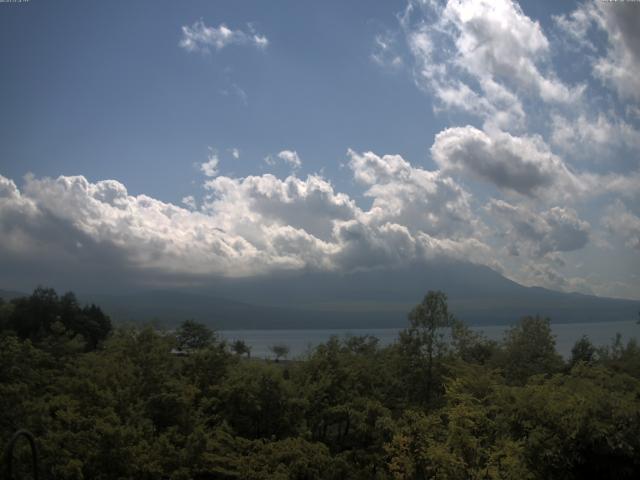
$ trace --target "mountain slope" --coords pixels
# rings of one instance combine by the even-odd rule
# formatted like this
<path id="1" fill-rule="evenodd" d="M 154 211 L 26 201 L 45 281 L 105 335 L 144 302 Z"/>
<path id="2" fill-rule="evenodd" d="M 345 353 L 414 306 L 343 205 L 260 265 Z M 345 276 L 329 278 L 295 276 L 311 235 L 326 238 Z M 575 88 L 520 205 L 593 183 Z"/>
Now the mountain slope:
<path id="1" fill-rule="evenodd" d="M 95 301 L 117 320 L 159 320 L 170 325 L 190 317 L 221 329 L 260 328 L 368 328 L 405 326 L 408 311 L 430 290 L 441 290 L 447 293 L 452 313 L 470 324 L 484 325 L 510 323 L 525 315 L 540 314 L 560 323 L 635 320 L 640 309 L 640 302 L 558 292 L 540 288 L 527 288 L 507 279 L 487 267 L 455 262 L 442 262 L 417 265 L 402 269 L 369 271 L 348 274 L 320 273 L 244 279 L 228 279 L 216 281 L 203 289 L 139 292 L 118 296 L 80 296 L 83 301 Z"/>
<path id="2" fill-rule="evenodd" d="M 6 301 L 10 301 L 9 300 L 27 295 L 27 294 L 21 292 L 10 290 L 4 290 L 0 289 L 0 298 Z"/>

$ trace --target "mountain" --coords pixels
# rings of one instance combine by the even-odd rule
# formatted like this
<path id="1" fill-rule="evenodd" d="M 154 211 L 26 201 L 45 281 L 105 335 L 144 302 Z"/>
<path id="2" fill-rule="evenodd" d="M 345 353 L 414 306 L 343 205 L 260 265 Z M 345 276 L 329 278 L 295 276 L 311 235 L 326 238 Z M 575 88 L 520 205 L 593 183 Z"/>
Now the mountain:
<path id="1" fill-rule="evenodd" d="M 170 326 L 188 317 L 205 322 L 219 329 L 304 328 L 322 329 L 400 327 L 406 325 L 407 314 L 428 290 L 441 290 L 448 294 L 450 309 L 456 316 L 473 325 L 490 325 L 512 323 L 526 314 L 547 316 L 557 323 L 592 322 L 636 320 L 640 308 L 640 301 L 612 299 L 574 293 L 563 293 L 536 287 L 525 287 L 507 279 L 490 268 L 461 262 L 433 262 L 400 269 L 364 271 L 347 274 L 327 273 L 312 273 L 220 280 L 196 289 L 134 292 L 124 295 L 78 295 L 82 301 L 92 301 L 102 306 L 116 321 L 157 320 Z"/>
<path id="2" fill-rule="evenodd" d="M 4 290 L 0 289 L 0 298 L 5 301 L 8 301 L 14 298 L 22 297 L 28 295 L 22 292 L 21 292 L 9 290 Z"/>
<path id="3" fill-rule="evenodd" d="M 194 319 L 209 324 L 217 329 L 250 328 L 258 329 L 265 328 L 290 328 L 295 323 L 294 316 L 295 312 L 275 307 L 254 305 L 209 295 L 177 290 L 153 290 L 120 295 L 79 295 L 79 301 L 87 303 L 94 303 L 98 305 L 116 321 L 128 323 L 146 321 L 158 322 L 165 326 L 171 327 L 186 319 Z"/>

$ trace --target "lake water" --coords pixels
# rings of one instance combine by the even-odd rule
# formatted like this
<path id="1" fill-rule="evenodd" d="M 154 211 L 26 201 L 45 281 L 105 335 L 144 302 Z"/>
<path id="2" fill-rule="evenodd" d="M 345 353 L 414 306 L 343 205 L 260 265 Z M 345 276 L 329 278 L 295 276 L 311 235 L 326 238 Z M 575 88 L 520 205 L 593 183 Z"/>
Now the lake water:
<path id="1" fill-rule="evenodd" d="M 340 337 L 370 335 L 377 337 L 383 346 L 393 343 L 397 339 L 400 329 L 394 328 L 385 329 L 338 329 L 316 330 L 227 330 L 219 332 L 222 337 L 230 341 L 240 339 L 245 341 L 252 349 L 252 356 L 262 358 L 268 358 L 273 356 L 268 347 L 276 344 L 286 344 L 290 349 L 289 359 L 303 356 L 314 347 L 327 341 L 331 336 L 336 335 Z M 617 333 L 621 333 L 624 343 L 632 338 L 640 338 L 640 325 L 632 321 L 628 322 L 552 324 L 552 330 L 556 338 L 556 347 L 558 352 L 566 358 L 570 357 L 572 347 L 576 341 L 585 334 L 597 346 L 610 345 Z M 508 325 L 497 325 L 493 326 L 471 327 L 473 331 L 481 331 L 489 338 L 495 340 L 501 340 Z"/>

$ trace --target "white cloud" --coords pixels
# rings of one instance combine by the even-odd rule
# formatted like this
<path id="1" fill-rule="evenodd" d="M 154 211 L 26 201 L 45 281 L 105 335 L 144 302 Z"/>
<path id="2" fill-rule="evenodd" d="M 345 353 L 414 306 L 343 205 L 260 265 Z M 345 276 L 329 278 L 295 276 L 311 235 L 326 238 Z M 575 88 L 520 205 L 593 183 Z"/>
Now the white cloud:
<path id="1" fill-rule="evenodd" d="M 179 43 L 181 47 L 188 51 L 197 51 L 208 52 L 212 47 L 219 51 L 229 45 L 247 45 L 262 49 L 266 48 L 269 42 L 266 36 L 258 34 L 250 26 L 249 31 L 235 30 L 228 28 L 225 24 L 221 24 L 217 27 L 207 26 L 202 19 L 195 22 L 190 26 L 182 26 L 182 37 Z"/>
<path id="2" fill-rule="evenodd" d="M 512 278 L 520 284 L 528 286 L 540 286 L 554 290 L 569 292 L 577 292 L 615 298 L 637 298 L 638 287 L 631 283 L 602 278 L 598 274 L 590 273 L 583 277 L 567 275 L 547 263 L 542 263 L 538 261 L 525 263 L 522 267 Z"/>
<path id="3" fill-rule="evenodd" d="M 570 277 L 565 275 L 548 263 L 532 262 L 523 265 L 520 274 L 516 277 L 521 284 L 529 286 L 540 286 L 551 289 L 569 292 L 580 292 L 588 294 L 596 294 L 612 296 L 610 291 L 603 289 L 603 286 L 593 278 Z"/>
<path id="4" fill-rule="evenodd" d="M 576 42 L 581 46 L 589 50 L 593 51 L 597 50 L 595 46 L 588 38 L 588 32 L 591 27 L 593 20 L 593 15 L 590 10 L 594 5 L 586 2 L 568 14 L 564 15 L 557 15 L 552 17 L 557 26 L 569 36 L 571 40 Z"/>
<path id="5" fill-rule="evenodd" d="M 232 82 L 230 89 L 223 89 L 219 90 L 219 93 L 224 96 L 234 96 L 240 100 L 240 101 L 245 107 L 248 106 L 249 101 L 249 97 L 246 91 L 238 85 Z"/>
<path id="6" fill-rule="evenodd" d="M 122 184 L 112 179 L 93 183 L 80 176 L 66 177 L 62 176 L 56 179 L 27 177 L 22 193 L 16 190 L 3 198 L 0 219 L 0 232 L 4 252 L 7 238 L 22 238 L 24 253 L 38 257 L 49 255 L 48 262 L 55 262 L 59 252 L 77 259 L 77 255 L 84 255 L 79 259 L 102 264 L 104 268 L 138 269 L 138 273 L 147 270 L 157 270 L 166 275 L 175 272 L 188 272 L 194 275 L 209 273 L 222 274 L 249 270 L 244 260 L 260 256 L 243 238 L 231 236 L 217 229 L 211 218 L 143 195 L 131 196 Z M 84 247 L 80 253 L 76 247 L 79 241 Z"/>
<path id="7" fill-rule="evenodd" d="M 565 102 L 574 100 L 580 91 L 573 91 L 550 73 L 546 75 L 542 73 L 538 65 L 549 52 L 549 43 L 538 22 L 532 20 L 524 14 L 518 4 L 508 0 L 472 0 L 464 1 L 449 1 L 443 12 L 443 18 L 458 31 L 454 33 L 457 50 L 456 64 L 478 79 L 501 80 L 514 86 L 527 88 L 537 93 L 543 100 Z"/>
<path id="8" fill-rule="evenodd" d="M 599 191 L 612 194 L 629 199 L 636 199 L 640 198 L 640 170 L 619 174 L 612 173 L 606 174 L 583 174 L 582 176 L 586 184 L 591 192 L 595 193 Z"/>
<path id="9" fill-rule="evenodd" d="M 499 221 L 507 227 L 502 236 L 508 241 L 508 251 L 513 255 L 519 255 L 523 253 L 537 258 L 556 252 L 563 252 L 579 250 L 588 244 L 591 227 L 589 223 L 579 218 L 575 210 L 557 206 L 541 213 L 537 213 L 524 206 L 513 205 L 501 200 L 494 200 L 490 201 L 485 209 Z"/>
<path id="10" fill-rule="evenodd" d="M 212 149 L 210 151 L 207 162 L 205 162 L 200 165 L 200 169 L 203 174 L 208 177 L 215 177 L 218 173 L 218 169 L 219 159 L 216 153 Z"/>
<path id="11" fill-rule="evenodd" d="M 279 152 L 277 156 L 290 166 L 295 169 L 300 168 L 302 164 L 301 160 L 296 151 L 286 150 L 282 150 L 284 151 Z"/>
<path id="12" fill-rule="evenodd" d="M 367 188 L 364 195 L 373 199 L 370 210 L 364 213 L 368 223 L 381 225 L 389 222 L 404 225 L 413 233 L 422 232 L 438 238 L 448 238 L 467 237 L 480 227 L 471 211 L 469 194 L 450 178 L 436 171 L 430 171 L 414 167 L 399 155 L 386 155 L 381 157 L 371 152 L 359 153 L 349 150 L 349 165 L 357 182 Z"/>
<path id="13" fill-rule="evenodd" d="M 33 230 L 43 221 L 42 216 L 35 202 L 21 193 L 13 181 L 0 175 L 0 222 L 1 250 L 5 250 L 9 256 L 20 256 L 29 254 L 43 248 L 42 241 L 47 239 L 40 240 L 37 235 L 32 235 Z M 32 178 L 28 174 L 26 178 Z"/>
<path id="14" fill-rule="evenodd" d="M 371 56 L 371 60 L 378 65 L 382 67 L 394 69 L 400 68 L 404 65 L 404 61 L 398 52 L 395 36 L 388 32 L 386 33 L 376 35 L 374 39 L 374 47 Z"/>
<path id="15" fill-rule="evenodd" d="M 608 208 L 605 216 L 603 220 L 604 225 L 611 233 L 620 237 L 625 241 L 626 246 L 640 251 L 640 217 L 628 210 L 622 202 L 618 200 Z"/>
<path id="16" fill-rule="evenodd" d="M 233 158 L 237 160 L 238 159 L 240 158 L 240 150 L 237 148 L 232 148 L 231 147 L 230 152 Z"/>
<path id="17" fill-rule="evenodd" d="M 578 180 L 568 169 L 561 159 L 550 151 L 540 136 L 516 136 L 497 130 L 485 132 L 471 126 L 461 127 L 449 128 L 437 134 L 431 150 L 432 157 L 442 170 L 471 175 L 491 183 L 503 190 L 512 191 L 535 198 L 544 190 L 563 195 L 572 195 L 578 186 Z"/>
<path id="18" fill-rule="evenodd" d="M 638 27 L 640 23 L 640 9 L 632 2 L 615 2 L 587 1 L 577 7 L 574 11 L 567 15 L 555 17 L 556 23 L 580 46 L 585 48 L 593 54 L 592 66 L 594 76 L 615 89 L 620 98 L 638 101 L 640 97 L 640 35 Z M 608 45 L 605 53 L 601 55 L 592 40 L 597 34 L 606 34 Z M 596 29 L 598 33 L 591 33 Z"/>
<path id="19" fill-rule="evenodd" d="M 159 282 L 165 279 L 192 281 L 213 276 L 248 276 L 283 270 L 349 271 L 410 264 L 419 260 L 446 257 L 488 265 L 516 279 L 541 284 L 558 287 L 588 289 L 576 278 L 550 283 L 554 272 L 562 279 L 562 253 L 582 249 L 590 238 L 590 225 L 569 207 L 555 206 L 539 213 L 523 205 L 494 200 L 481 212 L 503 227 L 504 237 L 497 236 L 472 209 L 472 196 L 444 172 L 415 167 L 399 155 L 379 156 L 373 153 L 349 151 L 348 167 L 372 203 L 364 209 L 348 194 L 338 192 L 328 180 L 318 174 L 300 178 L 293 174 L 281 179 L 269 174 L 239 178 L 215 175 L 205 182 L 207 194 L 198 207 L 193 195 L 183 198 L 186 209 L 142 195 L 132 196 L 120 182 L 109 180 L 92 183 L 80 176 L 37 179 L 29 175 L 21 192 L 13 182 L 0 176 L 0 258 L 20 258 L 46 266 L 55 261 L 76 267 L 126 272 L 128 278 L 142 282 Z M 501 250 L 494 245 L 505 241 L 511 253 L 520 255 L 526 267 L 529 258 L 538 262 L 537 270 L 504 271 Z M 634 226 L 639 220 L 626 211 L 621 224 L 613 216 L 606 225 L 633 246 Z"/>
<path id="20" fill-rule="evenodd" d="M 550 45 L 539 24 L 525 15 L 517 3 L 507 0 L 450 0 L 443 4 L 439 2 L 412 2 L 401 19 L 409 48 L 415 60 L 417 80 L 436 96 L 445 108 L 456 108 L 479 116 L 486 121 L 503 129 L 522 128 L 526 119 L 519 94 L 532 95 L 544 101 L 565 104 L 576 101 L 582 94 L 584 86 L 569 86 L 560 80 L 549 66 Z"/>
<path id="21" fill-rule="evenodd" d="M 264 243 L 264 226 L 275 227 L 288 226 L 305 231 L 319 238 L 330 239 L 333 231 L 335 221 L 351 220 L 359 216 L 360 212 L 354 201 L 344 194 L 335 192 L 331 184 L 322 177 L 315 175 L 309 176 L 304 180 L 292 175 L 282 180 L 270 174 L 258 176 L 250 176 L 243 178 L 233 178 L 222 176 L 209 181 L 204 185 L 211 193 L 204 206 L 205 211 L 215 217 L 220 228 L 241 235 L 256 244 Z"/>
<path id="22" fill-rule="evenodd" d="M 578 155 L 583 159 L 587 156 L 597 161 L 605 159 L 610 162 L 611 154 L 618 153 L 621 148 L 636 151 L 640 150 L 640 131 L 614 114 L 607 115 L 601 112 L 591 118 L 582 113 L 572 120 L 557 114 L 552 115 L 552 123 L 551 142 L 567 153 Z"/>
<path id="23" fill-rule="evenodd" d="M 317 174 L 301 179 L 294 175 L 281 179 L 269 174 L 239 178 L 215 176 L 205 182 L 207 193 L 198 210 L 195 198 L 187 195 L 183 200 L 184 208 L 143 195 L 131 196 L 124 185 L 112 179 L 93 183 L 81 176 L 36 179 L 28 176 L 21 192 L 11 180 L 0 178 L 0 256 L 21 252 L 26 259 L 52 252 L 60 258 L 80 259 L 74 265 L 102 263 L 102 267 L 113 271 L 119 268 L 130 272 L 132 279 L 146 275 L 156 281 L 165 277 L 196 278 L 203 276 L 243 276 L 288 269 L 355 270 L 402 264 L 422 259 L 445 256 L 486 261 L 492 257 L 475 230 L 479 224 L 468 206 L 468 194 L 451 179 L 413 166 L 398 156 L 379 157 L 371 153 L 350 152 L 350 166 L 357 182 L 366 187 L 365 194 L 373 199 L 371 207 L 363 211 L 349 195 L 335 191 L 330 182 Z M 205 170 L 217 167 L 210 159 Z"/>
<path id="24" fill-rule="evenodd" d="M 283 150 L 275 156 L 269 155 L 263 159 L 270 166 L 275 166 L 279 159 L 294 170 L 296 170 L 302 166 L 302 162 L 299 156 L 296 151 L 287 150 Z"/>
<path id="25" fill-rule="evenodd" d="M 637 28 L 640 23 L 640 10 L 634 4 L 607 5 L 600 1 L 599 9 L 602 14 L 600 23 L 609 36 L 610 47 L 606 57 L 599 58 L 594 65 L 595 74 L 604 81 L 613 85 L 621 98 L 640 100 L 640 35 Z"/>
<path id="26" fill-rule="evenodd" d="M 181 202 L 189 208 L 189 209 L 193 210 L 197 209 L 197 205 L 194 196 L 190 195 L 182 198 Z"/>

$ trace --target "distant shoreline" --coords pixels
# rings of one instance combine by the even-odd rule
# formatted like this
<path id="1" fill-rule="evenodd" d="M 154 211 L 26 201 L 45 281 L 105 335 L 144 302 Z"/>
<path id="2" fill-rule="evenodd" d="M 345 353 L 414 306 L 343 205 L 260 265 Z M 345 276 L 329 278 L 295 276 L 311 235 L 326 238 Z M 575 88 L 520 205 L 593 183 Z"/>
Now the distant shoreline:
<path id="1" fill-rule="evenodd" d="M 252 349 L 252 356 L 264 358 L 272 356 L 268 348 L 271 344 L 280 343 L 287 344 L 291 349 L 290 358 L 294 358 L 307 353 L 309 349 L 327 341 L 330 337 L 335 335 L 341 338 L 351 336 L 371 335 L 379 339 L 380 345 L 389 345 L 397 339 L 398 333 L 405 327 L 377 328 L 345 328 L 329 329 L 222 329 L 217 331 L 222 338 L 231 341 L 239 339 L 244 340 Z M 552 332 L 556 338 L 556 348 L 561 355 L 566 358 L 570 357 L 572 348 L 577 340 L 585 334 L 596 346 L 606 346 L 611 344 L 617 333 L 621 334 L 623 339 L 640 338 L 640 325 L 631 321 L 568 323 L 551 323 Z M 482 332 L 488 339 L 500 341 L 511 324 L 506 325 L 469 325 L 471 329 L 477 332 Z"/>

